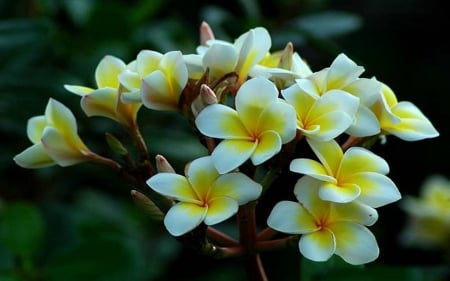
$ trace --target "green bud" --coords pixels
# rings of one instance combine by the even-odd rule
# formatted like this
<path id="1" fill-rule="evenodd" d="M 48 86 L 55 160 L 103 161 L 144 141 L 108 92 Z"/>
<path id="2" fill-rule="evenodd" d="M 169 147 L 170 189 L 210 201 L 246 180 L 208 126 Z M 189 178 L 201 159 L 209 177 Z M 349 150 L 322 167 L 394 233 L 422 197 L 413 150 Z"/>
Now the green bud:
<path id="1" fill-rule="evenodd" d="M 128 155 L 128 151 L 118 139 L 111 134 L 107 133 L 105 133 L 106 140 L 110 148 L 116 153 L 121 156 L 123 156 Z"/>

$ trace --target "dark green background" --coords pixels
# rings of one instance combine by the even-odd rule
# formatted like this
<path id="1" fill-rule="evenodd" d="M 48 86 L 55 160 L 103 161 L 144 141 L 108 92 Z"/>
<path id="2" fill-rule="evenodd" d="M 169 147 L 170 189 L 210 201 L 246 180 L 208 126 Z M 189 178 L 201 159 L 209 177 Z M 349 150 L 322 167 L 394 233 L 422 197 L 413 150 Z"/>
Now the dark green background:
<path id="1" fill-rule="evenodd" d="M 423 181 L 431 174 L 441 174 L 450 178 L 449 151 L 449 84 L 450 46 L 447 42 L 449 20 L 443 1 L 411 0 L 328 1 L 324 0 L 240 1 L 190 1 L 136 0 L 132 1 L 68 0 L 14 1 L 0 0 L 0 170 L 0 281 L 38 280 L 240 280 L 244 277 L 239 261 L 212 261 L 184 249 L 158 224 L 154 223 L 131 202 L 128 185 L 107 168 L 86 164 L 65 168 L 55 167 L 38 170 L 27 170 L 14 165 L 12 157 L 30 145 L 25 132 L 27 119 L 43 113 L 49 97 L 55 98 L 67 105 L 77 117 L 80 135 L 93 150 L 105 155 L 112 155 L 104 142 L 104 132 L 108 131 L 126 141 L 121 129 L 111 121 L 98 118 L 88 119 L 79 107 L 79 98 L 63 90 L 63 84 L 94 85 L 94 69 L 104 55 L 110 54 L 130 62 L 142 48 L 162 52 L 178 50 L 193 54 L 198 43 L 198 27 L 202 20 L 207 20 L 213 28 L 217 38 L 230 40 L 251 28 L 260 25 L 268 29 L 273 39 L 273 50 L 282 49 L 288 40 L 293 42 L 296 50 L 316 71 L 328 66 L 339 52 L 343 52 L 365 68 L 364 78 L 374 76 L 391 86 L 400 100 L 408 100 L 416 104 L 430 119 L 441 134 L 439 138 L 416 142 L 406 142 L 390 137 L 386 146 L 376 145 L 373 150 L 386 159 L 391 167 L 390 176 L 404 195 L 416 195 Z M 314 280 L 392 280 L 443 280 L 442 268 L 444 261 L 443 251 L 405 248 L 399 244 L 398 236 L 405 223 L 405 215 L 396 203 L 379 209 L 380 219 L 371 229 L 376 234 L 381 250 L 380 259 L 364 268 L 342 265 L 338 259 L 322 264 L 302 261 L 296 249 L 263 255 L 270 280 Z M 204 152 L 183 120 L 178 115 L 140 110 L 139 120 L 152 153 L 164 153 L 180 173 L 184 164 Z M 259 210 L 261 219 L 269 211 L 269 207 Z"/>

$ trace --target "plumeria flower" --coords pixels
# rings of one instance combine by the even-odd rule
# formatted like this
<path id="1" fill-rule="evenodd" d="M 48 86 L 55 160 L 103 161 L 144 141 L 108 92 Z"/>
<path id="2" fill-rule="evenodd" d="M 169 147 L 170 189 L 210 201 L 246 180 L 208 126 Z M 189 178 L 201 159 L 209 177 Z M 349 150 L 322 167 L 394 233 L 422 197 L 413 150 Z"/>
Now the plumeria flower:
<path id="1" fill-rule="evenodd" d="M 308 138 L 312 138 L 321 141 L 328 141 L 333 139 L 347 130 L 352 124 L 359 105 L 359 99 L 344 91 L 340 90 L 331 90 L 325 95 L 317 97 L 313 97 L 307 93 L 303 92 L 297 84 L 294 84 L 288 88 L 280 91 L 285 100 L 295 108 L 297 115 L 297 128 Z"/>
<path id="2" fill-rule="evenodd" d="M 408 221 L 401 235 L 401 242 L 407 246 L 417 246 L 425 248 L 439 248 L 450 249 L 450 180 L 442 175 L 431 175 L 422 185 L 419 197 L 407 196 L 402 202 L 401 206 L 408 216 Z"/>
<path id="3" fill-rule="evenodd" d="M 27 134 L 33 145 L 23 151 L 14 157 L 14 161 L 19 165 L 25 168 L 40 168 L 54 165 L 67 166 L 94 159 L 98 156 L 90 151 L 82 141 L 77 133 L 77 127 L 75 118 L 70 110 L 61 103 L 51 98 L 46 106 L 45 115 L 30 118 L 27 125 Z"/>
<path id="4" fill-rule="evenodd" d="M 321 200 L 318 195 L 318 186 L 308 186 L 297 184 L 294 190 L 298 202 L 284 201 L 277 203 L 271 212 L 267 220 L 268 225 L 272 228 L 281 232 L 292 234 L 302 234 L 299 243 L 299 249 L 303 256 L 314 261 L 326 261 L 334 254 L 338 255 L 348 263 L 356 265 L 370 262 L 376 259 L 379 254 L 379 249 L 375 237 L 365 226 L 369 226 L 375 223 L 378 217 L 376 210 L 367 206 L 355 202 L 343 204 L 339 204 Z"/>
<path id="5" fill-rule="evenodd" d="M 239 206 L 247 203 L 256 199 L 260 196 L 262 189 L 261 185 L 255 182 L 245 175 L 237 172 L 220 175 L 216 169 L 215 169 L 210 156 L 205 156 L 192 161 L 185 169 L 185 177 L 174 173 L 159 173 L 150 178 L 147 183 L 151 188 L 161 194 L 172 198 L 179 202 L 171 207 L 164 219 L 164 223 L 169 233 L 175 236 L 180 236 L 194 229 L 203 222 L 207 225 L 213 225 L 224 221 L 234 215 L 237 211 Z"/>
<path id="6" fill-rule="evenodd" d="M 274 84 L 265 78 L 260 77 L 249 80 L 242 85 L 236 94 L 236 110 L 222 104 L 209 105 L 200 112 L 195 121 L 196 126 L 202 134 L 214 138 L 223 139 L 211 154 L 214 165 L 220 173 L 225 173 L 237 168 L 250 158 L 254 165 L 258 165 L 269 159 L 281 150 L 282 145 L 292 140 L 296 134 L 296 122 L 295 111 L 290 105 L 278 98 L 278 91 Z"/>
<path id="7" fill-rule="evenodd" d="M 375 208 L 391 203 L 400 199 L 401 195 L 396 186 L 386 175 L 389 171 L 389 167 L 385 160 L 365 148 L 359 147 L 351 147 L 344 153 L 336 141 L 322 142 L 307 140 L 320 161 L 304 158 L 293 159 L 290 165 L 290 170 L 294 172 L 306 175 L 300 179 L 298 184 L 302 186 L 319 185 L 319 195 L 322 200 L 332 201 L 339 203 L 345 203 L 357 200 L 362 203 Z"/>
<path id="8" fill-rule="evenodd" d="M 354 122 L 346 131 L 349 135 L 360 137 L 375 135 L 380 132 L 380 127 L 377 118 L 369 108 L 378 98 L 381 85 L 376 79 L 358 78 L 364 71 L 363 67 L 357 65 L 344 54 L 339 54 L 329 67 L 314 73 L 306 78 L 298 79 L 297 83 L 301 90 L 313 97 L 317 97 L 325 95 L 331 90 L 341 90 L 352 94 L 360 99 L 360 104 L 356 113 Z"/>
<path id="9" fill-rule="evenodd" d="M 180 96 L 187 83 L 188 77 L 187 67 L 184 62 L 183 57 L 180 51 L 173 51 L 162 54 L 156 51 L 144 50 L 138 54 L 136 59 L 133 63 L 133 69 L 124 72 L 119 76 L 119 80 L 130 93 L 123 96 L 123 102 L 130 103 L 141 102 L 150 109 L 161 110 L 177 111 Z"/>
<path id="10" fill-rule="evenodd" d="M 127 127 L 131 127 L 135 126 L 137 113 L 141 106 L 141 104 L 123 104 L 121 97 L 124 93 L 124 89 L 120 87 L 119 76 L 122 73 L 129 67 L 119 58 L 112 56 L 105 56 L 98 65 L 95 72 L 95 78 L 97 86 L 97 89 L 82 86 L 70 85 L 63 86 L 69 91 L 78 95 L 82 96 L 81 103 L 81 107 L 87 116 L 100 116 L 112 119 Z"/>
<path id="11" fill-rule="evenodd" d="M 256 27 L 243 34 L 236 39 L 234 43 L 230 43 L 226 41 L 214 39 L 206 41 L 206 45 L 202 45 L 197 48 L 197 54 L 185 55 L 184 57 L 189 69 L 189 77 L 198 79 L 209 68 L 211 78 L 218 78 L 228 73 L 233 72 L 238 73 L 238 83 L 241 84 L 246 80 L 250 70 L 254 66 L 263 59 L 270 49 L 271 45 L 271 40 L 270 35 L 266 29 L 262 27 Z"/>
<path id="12" fill-rule="evenodd" d="M 439 134 L 427 117 L 412 103 L 407 101 L 398 102 L 397 98 L 391 88 L 384 84 L 383 83 L 381 91 L 382 94 L 377 102 L 372 108 L 379 121 L 382 130 L 382 134 L 390 134 L 396 136 L 401 139 L 407 141 L 415 141 L 439 136 Z"/>

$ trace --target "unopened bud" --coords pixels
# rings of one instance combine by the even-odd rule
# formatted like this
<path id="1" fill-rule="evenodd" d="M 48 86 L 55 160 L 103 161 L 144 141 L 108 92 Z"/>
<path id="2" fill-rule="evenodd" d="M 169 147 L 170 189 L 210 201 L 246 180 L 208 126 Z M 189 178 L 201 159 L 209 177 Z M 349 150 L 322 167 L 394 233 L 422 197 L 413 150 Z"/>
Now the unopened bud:
<path id="1" fill-rule="evenodd" d="M 202 22 L 200 26 L 200 44 L 202 45 L 206 45 L 207 40 L 211 40 L 215 39 L 213 32 L 211 28 L 208 23 L 204 22 Z"/>
<path id="2" fill-rule="evenodd" d="M 161 155 L 156 155 L 155 160 L 156 158 L 156 167 L 158 172 L 169 173 L 175 173 L 175 171 L 171 165 L 169 163 L 166 158 Z"/>
<path id="3" fill-rule="evenodd" d="M 293 52 L 294 48 L 292 43 L 290 41 L 286 46 L 283 51 L 280 59 L 279 66 L 280 68 L 289 70 L 291 69 Z"/>
<path id="4" fill-rule="evenodd" d="M 142 193 L 139 192 L 135 190 L 131 190 L 131 195 L 134 201 L 146 214 L 150 216 L 150 218 L 154 220 L 159 221 L 163 220 L 164 216 L 164 213 L 157 207 L 155 203 Z"/>
<path id="5" fill-rule="evenodd" d="M 122 156 L 128 155 L 128 151 L 118 139 L 111 134 L 110 133 L 106 133 L 105 135 L 107 143 L 112 150 L 119 155 Z"/>
<path id="6" fill-rule="evenodd" d="M 192 111 L 195 117 L 196 116 L 197 116 L 201 110 L 203 110 L 205 107 L 209 105 L 218 103 L 218 100 L 216 95 L 212 89 L 207 85 L 203 83 L 200 87 L 200 91 L 199 95 L 193 102 L 191 106 Z"/>

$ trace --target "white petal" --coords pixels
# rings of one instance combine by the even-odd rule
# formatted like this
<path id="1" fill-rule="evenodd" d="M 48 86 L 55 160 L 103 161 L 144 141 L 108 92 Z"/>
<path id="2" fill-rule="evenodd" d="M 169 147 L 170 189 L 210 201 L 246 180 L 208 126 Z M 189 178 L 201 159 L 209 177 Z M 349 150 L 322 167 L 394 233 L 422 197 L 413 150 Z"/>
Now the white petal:
<path id="1" fill-rule="evenodd" d="M 42 143 L 49 156 L 58 164 L 63 167 L 72 165 L 89 160 L 86 156 L 89 152 L 87 149 L 78 137 L 71 139 L 64 135 L 59 131 L 52 127 L 46 127 L 43 133 L 42 138 Z"/>
<path id="2" fill-rule="evenodd" d="M 213 77 L 220 77 L 226 74 L 231 72 L 235 69 L 237 62 L 238 54 L 234 46 L 226 44 L 213 44 L 208 50 L 203 57 L 203 64 L 204 68 L 210 68 L 210 75 Z"/>
<path id="3" fill-rule="evenodd" d="M 45 116 L 36 116 L 31 118 L 30 118 L 27 123 L 27 135 L 30 140 L 33 144 L 40 143 L 42 134 L 46 125 L 46 120 Z"/>
<path id="4" fill-rule="evenodd" d="M 295 234 L 300 234 L 309 233 L 317 230 L 318 228 L 315 223 L 314 219 L 306 209 L 300 204 L 296 202 L 286 201 L 278 202 L 272 210 L 267 220 L 268 226 L 274 229 L 284 233 Z"/>
<path id="5" fill-rule="evenodd" d="M 378 215 L 377 210 L 373 208 L 364 204 L 362 204 L 357 201 L 352 202 L 343 204 L 331 204 L 331 211 L 329 221 L 349 221 L 364 225 L 369 226 L 373 225 L 378 219 Z"/>
<path id="6" fill-rule="evenodd" d="M 80 96 L 84 96 L 84 95 L 89 93 L 93 91 L 94 89 L 88 87 L 72 85 L 64 85 L 64 88 L 70 92 L 71 92 Z"/>
<path id="7" fill-rule="evenodd" d="M 223 140 L 214 150 L 211 155 L 213 159 L 214 164 L 218 171 L 222 174 L 229 172 L 237 168 L 250 158 L 256 148 L 257 144 L 256 142 L 243 140 Z"/>
<path id="8" fill-rule="evenodd" d="M 84 96 L 81 100 L 81 106 L 86 115 L 90 117 L 95 116 L 100 116 L 110 118 L 117 121 L 116 108 L 117 98 L 118 96 L 117 89 L 111 88 L 104 88 L 93 91 L 89 94 Z"/>
<path id="9" fill-rule="evenodd" d="M 178 108 L 178 96 L 174 96 L 170 88 L 169 82 L 162 72 L 158 70 L 153 72 L 144 78 L 141 85 L 141 95 L 143 104 L 150 109 L 176 111 Z"/>
<path id="10" fill-rule="evenodd" d="M 41 143 L 37 143 L 29 147 L 20 153 L 14 156 L 13 160 L 20 166 L 24 168 L 32 169 L 37 168 L 42 168 L 55 165 L 56 163 L 51 159 Z"/>
<path id="11" fill-rule="evenodd" d="M 406 141 L 416 141 L 428 138 L 433 138 L 439 136 L 439 134 L 432 124 L 424 114 L 413 104 L 409 102 L 400 102 L 391 110 L 396 116 L 400 117 L 401 121 L 399 124 L 392 126 L 392 128 L 382 128 L 390 133 Z"/>
<path id="12" fill-rule="evenodd" d="M 45 111 L 45 115 L 47 123 L 48 124 L 66 132 L 66 133 L 72 137 L 76 134 L 77 129 L 76 120 L 72 112 L 64 105 L 58 101 L 52 98 L 50 98 L 46 107 Z"/>
<path id="13" fill-rule="evenodd" d="M 359 185 L 362 191 L 360 196 L 357 200 L 361 202 L 375 208 L 383 206 L 399 200 L 401 199 L 401 195 L 398 189 L 393 181 L 386 176 L 377 173 L 369 172 L 359 173 L 355 175 L 351 178 L 351 181 Z"/>
<path id="14" fill-rule="evenodd" d="M 277 102 L 272 104 L 262 111 L 257 125 L 257 131 L 262 132 L 269 130 L 275 131 L 281 138 L 282 143 L 284 144 L 292 140 L 296 135 L 296 113 L 294 109 L 291 105 L 281 102 Z"/>
<path id="15" fill-rule="evenodd" d="M 346 133 L 352 136 L 359 137 L 372 136 L 378 134 L 380 131 L 380 125 L 378 120 L 374 113 L 365 106 L 360 106 L 355 114 L 355 118 L 353 123 L 346 131 Z"/>
<path id="16" fill-rule="evenodd" d="M 160 53 L 155 51 L 147 50 L 143 50 L 138 53 L 136 60 L 136 69 L 140 77 L 144 77 L 156 70 L 157 70 L 161 60 L 164 56 Z"/>
<path id="17" fill-rule="evenodd" d="M 214 166 L 212 158 L 213 157 L 207 156 L 196 159 L 190 163 L 187 167 L 186 172 L 186 176 L 190 184 L 196 193 L 202 201 L 209 197 L 210 191 L 219 174 Z"/>
<path id="18" fill-rule="evenodd" d="M 389 167 L 387 162 L 382 158 L 371 151 L 367 149 L 360 147 L 350 147 L 344 154 L 342 158 L 341 165 L 339 171 L 339 177 L 345 178 L 353 174 L 361 172 L 374 172 L 382 174 L 387 174 L 389 171 Z"/>
<path id="19" fill-rule="evenodd" d="M 336 141 L 332 140 L 326 142 L 322 141 L 318 141 L 307 138 L 307 142 L 327 171 L 327 174 L 331 176 L 336 176 L 342 159 L 343 155 L 342 149 Z"/>
<path id="20" fill-rule="evenodd" d="M 308 65 L 300 56 L 297 52 L 295 52 L 292 57 L 292 66 L 291 68 L 294 73 L 298 74 L 303 78 L 308 76 L 312 74 L 313 73 L 309 66 Z"/>
<path id="21" fill-rule="evenodd" d="M 236 95 L 236 110 L 244 125 L 251 131 L 257 125 L 254 119 L 259 117 L 262 111 L 272 103 L 278 102 L 278 91 L 275 85 L 269 80 L 262 77 L 256 77 L 245 82 L 239 89 Z"/>
<path id="22" fill-rule="evenodd" d="M 381 83 L 374 78 L 370 79 L 366 78 L 359 78 L 354 81 L 342 89 L 343 90 L 352 94 L 360 99 L 362 105 L 366 106 L 370 106 L 376 102 L 376 100 L 380 98 L 381 88 Z"/>
<path id="23" fill-rule="evenodd" d="M 236 111 L 229 107 L 221 104 L 213 104 L 203 109 L 196 118 L 195 123 L 200 132 L 205 135 L 210 137 L 222 139 L 251 139 L 246 129 L 242 123 Z"/>
<path id="24" fill-rule="evenodd" d="M 379 249 L 374 235 L 365 227 L 356 223 L 345 222 L 341 223 L 332 224 L 331 228 L 336 238 L 336 254 L 343 258 L 348 263 L 355 265 L 368 263 L 373 261 L 379 256 Z"/>
<path id="25" fill-rule="evenodd" d="M 324 229 L 323 230 L 314 232 L 313 233 L 305 234 L 300 238 L 299 245 L 300 252 L 307 258 L 314 261 L 325 261 L 329 259 L 334 253 L 336 249 L 336 245 L 335 238 L 332 232 Z"/>
<path id="26" fill-rule="evenodd" d="M 208 201 L 208 211 L 204 221 L 206 225 L 213 225 L 221 222 L 229 218 L 235 214 L 238 210 L 238 203 L 234 199 L 227 197 L 216 197 Z"/>
<path id="27" fill-rule="evenodd" d="M 260 195 L 262 191 L 262 186 L 254 181 L 243 173 L 228 173 L 220 176 L 215 182 L 211 190 L 210 195 L 211 197 L 222 196 L 226 196 L 231 198 L 237 201 L 239 205 L 242 205 L 249 202 L 257 199 Z"/>
<path id="28" fill-rule="evenodd" d="M 300 159 L 293 159 L 290 164 L 290 170 L 294 172 L 307 175 L 323 181 L 331 182 L 335 183 L 336 181 L 334 177 L 328 175 L 326 170 L 324 166 L 320 163 L 314 160 L 310 159 L 302 158 L 298 158 Z"/>
<path id="29" fill-rule="evenodd" d="M 331 183 L 325 183 L 320 186 L 319 193 L 319 197 L 323 200 L 339 203 L 347 203 L 352 201 L 359 197 L 361 193 L 361 189 L 358 185 L 354 184 L 339 185 Z"/>
<path id="30" fill-rule="evenodd" d="M 126 70 L 120 74 L 118 78 L 121 84 L 129 91 L 134 91 L 140 88 L 141 84 L 141 78 L 137 72 L 129 71 L 131 70 Z"/>
<path id="31" fill-rule="evenodd" d="M 166 196 L 172 197 L 179 201 L 195 203 L 200 203 L 199 199 L 186 178 L 180 175 L 173 173 L 157 173 L 149 179 L 146 182 L 149 187 L 159 193 Z"/>
<path id="32" fill-rule="evenodd" d="M 331 65 L 328 71 L 327 76 L 327 90 L 334 89 L 340 89 L 346 86 L 352 82 L 356 79 L 364 72 L 364 67 L 358 66 L 350 59 L 344 54 L 339 54 L 335 59 Z"/>
<path id="33" fill-rule="evenodd" d="M 186 85 L 188 78 L 188 73 L 186 65 L 184 62 L 183 57 L 180 51 L 172 51 L 166 53 L 161 60 L 160 66 L 170 83 L 172 91 L 172 95 L 176 96 L 178 102 L 178 97 L 183 89 Z"/>
<path id="34" fill-rule="evenodd" d="M 192 230 L 198 226 L 203 221 L 206 216 L 208 209 L 207 207 L 202 207 L 195 204 L 189 203 L 180 202 L 170 208 L 166 215 L 164 219 L 164 224 L 171 235 L 176 236 L 180 236 Z"/>
<path id="35" fill-rule="evenodd" d="M 98 65 L 95 72 L 95 77 L 97 84 L 98 88 L 110 87 L 114 88 L 118 88 L 119 84 L 118 76 L 121 72 L 125 70 L 126 66 L 124 62 L 120 59 L 113 56 L 108 55 L 103 58 Z"/>
<path id="36" fill-rule="evenodd" d="M 267 131 L 260 135 L 258 141 L 256 148 L 253 153 L 251 157 L 252 162 L 255 166 L 259 165 L 268 160 L 280 151 L 282 146 L 282 142 L 280 136 L 276 132 L 272 131 Z"/>

